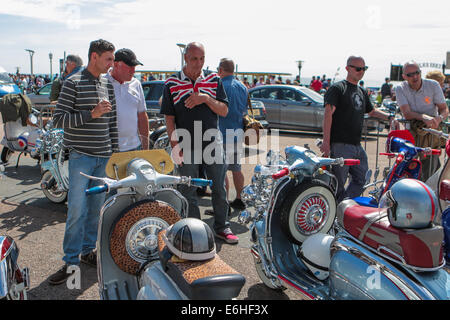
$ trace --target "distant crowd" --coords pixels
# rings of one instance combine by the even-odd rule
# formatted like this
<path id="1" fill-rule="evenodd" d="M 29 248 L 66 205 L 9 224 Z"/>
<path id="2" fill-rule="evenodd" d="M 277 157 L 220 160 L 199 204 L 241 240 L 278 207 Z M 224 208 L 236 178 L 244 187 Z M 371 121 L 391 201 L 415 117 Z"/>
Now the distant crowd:
<path id="1" fill-rule="evenodd" d="M 30 93 L 42 87 L 46 84 L 50 83 L 59 76 L 56 73 L 52 79 L 47 75 L 41 75 L 19 74 L 8 74 L 13 80 L 15 84 L 19 87 L 22 93 Z"/>

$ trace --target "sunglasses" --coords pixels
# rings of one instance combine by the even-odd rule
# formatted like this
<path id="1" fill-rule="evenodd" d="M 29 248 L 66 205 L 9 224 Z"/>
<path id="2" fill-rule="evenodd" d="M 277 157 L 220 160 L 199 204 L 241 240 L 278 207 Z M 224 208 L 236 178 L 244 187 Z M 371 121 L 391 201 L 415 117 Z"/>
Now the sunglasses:
<path id="1" fill-rule="evenodd" d="M 358 72 L 362 71 L 366 71 L 368 68 L 368 66 L 360 67 L 355 66 L 351 65 L 348 65 L 348 66 L 353 68 Z"/>
<path id="2" fill-rule="evenodd" d="M 422 72 L 419 70 L 417 70 L 414 72 L 404 74 L 408 77 L 413 77 L 414 75 L 418 75 Z"/>

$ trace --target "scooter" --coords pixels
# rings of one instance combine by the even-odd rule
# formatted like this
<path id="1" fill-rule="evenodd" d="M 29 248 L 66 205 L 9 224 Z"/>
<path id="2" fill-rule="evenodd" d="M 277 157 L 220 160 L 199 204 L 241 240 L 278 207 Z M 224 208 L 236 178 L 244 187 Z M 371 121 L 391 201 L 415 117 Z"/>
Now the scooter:
<path id="1" fill-rule="evenodd" d="M 30 283 L 29 276 L 29 269 L 25 267 L 26 268 L 21 269 L 18 264 L 19 249 L 15 241 L 11 237 L 4 235 L 0 235 L 0 299 L 15 300 L 27 300 L 27 292 Z M 0 176 L 4 170 L 4 166 L 0 162 Z"/>
<path id="2" fill-rule="evenodd" d="M 173 163 L 169 155 L 163 150 L 145 150 L 113 154 L 107 163 L 106 170 L 107 177 L 103 178 L 87 176 L 92 179 L 100 180 L 103 184 L 86 190 L 86 194 L 105 192 L 118 189 L 118 193 L 108 198 L 101 209 L 97 245 L 97 267 L 100 297 L 106 300 L 136 299 L 140 300 L 179 299 L 231 299 L 238 295 L 245 281 L 244 277 L 236 272 L 217 256 L 207 261 L 186 261 L 173 259 L 168 253 L 162 240 L 163 231 L 187 216 L 188 202 L 173 186 L 180 184 L 202 187 L 211 184 L 211 180 L 166 175 L 173 170 Z M 189 274 L 188 270 L 194 270 L 194 274 Z"/>
<path id="3" fill-rule="evenodd" d="M 419 230 L 403 230 L 392 228 L 377 208 L 361 206 L 352 200 L 345 200 L 336 208 L 335 195 L 324 187 L 315 188 L 308 193 L 299 193 L 300 188 L 304 188 L 310 182 L 295 174 L 295 169 L 299 169 L 304 162 L 314 174 L 320 173 L 322 163 L 309 162 L 309 167 L 301 157 L 301 153 L 286 149 L 288 169 L 284 168 L 286 163 L 268 162 L 268 166 L 256 166 L 251 187 L 247 186 L 243 191 L 241 197 L 247 207 L 246 211 L 256 210 L 256 214 L 243 214 L 244 219 L 239 220 L 244 223 L 251 221 L 251 240 L 253 244 L 251 251 L 259 277 L 267 287 L 277 290 L 292 288 L 306 299 L 450 299 L 450 272 L 444 269 L 445 261 L 441 253 L 443 234 L 442 227 L 436 226 Z M 287 212 L 292 212 L 298 219 L 292 219 L 295 229 L 305 229 L 304 218 L 306 212 L 310 218 L 309 221 L 326 227 L 314 228 L 299 241 L 292 241 L 292 234 L 288 233 L 283 216 Z M 330 224 L 324 224 L 321 212 L 330 212 L 336 210 L 336 215 L 327 215 L 334 221 Z M 329 209 L 325 211 L 324 201 L 316 201 L 326 199 Z M 428 258 L 422 260 L 420 255 L 425 252 Z M 336 162 L 342 164 L 346 160 L 341 160 Z M 264 192 L 253 192 L 258 190 L 268 190 Z M 418 244 L 422 250 L 415 249 Z"/>
<path id="4" fill-rule="evenodd" d="M 358 197 L 352 199 L 361 205 L 377 208 L 382 195 L 391 188 L 394 183 L 401 179 L 408 178 L 418 179 L 420 176 L 422 166 L 420 160 L 418 159 L 419 155 L 440 155 L 442 151 L 438 149 L 424 148 L 414 146 L 414 139 L 408 130 L 393 130 L 388 134 L 388 138 L 386 142 L 386 152 L 381 154 L 396 159 L 390 168 L 385 168 L 384 173 L 384 179 L 376 181 L 372 183 L 367 183 L 363 188 L 375 187 L 369 193 L 370 196 L 366 197 Z M 366 180 L 370 180 L 370 171 Z"/>
<path id="5" fill-rule="evenodd" d="M 64 130 L 53 128 L 53 124 L 50 120 L 46 126 L 40 137 L 36 142 L 36 147 L 39 148 L 41 157 L 41 188 L 45 196 L 54 203 L 62 203 L 66 201 L 69 187 L 68 174 L 69 159 L 67 150 L 63 147 Z M 44 155 L 48 155 L 45 160 Z"/>
<path id="6" fill-rule="evenodd" d="M 269 151 L 267 157 L 268 166 L 256 165 L 254 169 L 254 174 L 251 184 L 243 188 L 241 200 L 250 207 L 255 207 L 257 217 L 262 218 L 267 210 L 273 213 L 275 202 L 286 203 L 281 207 L 278 215 L 280 219 L 281 227 L 291 242 L 300 244 L 310 235 L 328 229 L 332 226 L 336 212 L 336 201 L 335 196 L 337 189 L 337 179 L 326 168 L 332 165 L 358 165 L 360 160 L 338 158 L 334 159 L 319 157 L 309 148 L 297 146 L 290 146 L 285 149 L 286 159 L 282 158 L 279 152 Z M 245 210 L 240 213 L 238 221 L 245 224 L 256 218 L 250 210 Z M 281 180 L 280 184 L 272 184 L 276 180 Z M 283 197 L 278 193 L 283 189 Z"/>
<path id="7" fill-rule="evenodd" d="M 9 121 L 4 124 L 4 136 L 0 143 L 4 146 L 1 153 L 1 162 L 7 163 L 14 152 L 20 152 L 16 164 L 16 168 L 18 167 L 20 156 L 25 153 L 30 155 L 34 159 L 40 161 L 40 157 L 39 150 L 36 146 L 36 141 L 43 132 L 43 128 L 42 123 L 38 126 L 38 117 L 40 116 L 40 112 L 33 108 L 28 118 L 30 124 L 23 126 L 20 118 L 15 121 Z"/>

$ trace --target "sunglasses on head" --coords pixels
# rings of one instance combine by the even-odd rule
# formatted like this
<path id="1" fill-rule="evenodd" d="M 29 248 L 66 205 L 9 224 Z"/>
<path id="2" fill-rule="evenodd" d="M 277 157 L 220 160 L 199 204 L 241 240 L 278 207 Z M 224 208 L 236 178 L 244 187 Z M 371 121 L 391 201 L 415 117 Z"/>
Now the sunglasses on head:
<path id="1" fill-rule="evenodd" d="M 355 66 L 351 65 L 348 65 L 348 66 L 353 68 L 358 72 L 362 71 L 366 71 L 368 68 L 368 66 L 360 67 Z"/>
<path id="2" fill-rule="evenodd" d="M 419 70 L 417 70 L 414 72 L 404 74 L 408 77 L 413 77 L 414 75 L 418 75 L 422 72 Z"/>

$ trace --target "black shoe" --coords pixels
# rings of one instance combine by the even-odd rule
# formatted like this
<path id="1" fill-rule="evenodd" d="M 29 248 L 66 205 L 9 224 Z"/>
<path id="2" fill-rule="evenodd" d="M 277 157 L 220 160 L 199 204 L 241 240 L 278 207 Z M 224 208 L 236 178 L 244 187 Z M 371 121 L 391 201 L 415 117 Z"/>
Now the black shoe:
<path id="1" fill-rule="evenodd" d="M 81 262 L 91 266 L 93 267 L 97 267 L 97 255 L 95 251 L 91 251 L 91 252 L 85 255 L 81 255 L 80 260 Z"/>
<path id="2" fill-rule="evenodd" d="M 48 278 L 48 281 L 50 285 L 58 285 L 63 283 L 67 281 L 67 280 L 71 275 L 72 274 L 67 272 L 68 266 L 66 263 L 62 268 Z"/>
<path id="3" fill-rule="evenodd" d="M 236 198 L 233 202 L 230 203 L 231 208 L 232 207 L 240 210 L 244 210 L 246 208 L 244 204 L 240 198 Z"/>

